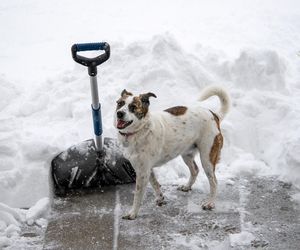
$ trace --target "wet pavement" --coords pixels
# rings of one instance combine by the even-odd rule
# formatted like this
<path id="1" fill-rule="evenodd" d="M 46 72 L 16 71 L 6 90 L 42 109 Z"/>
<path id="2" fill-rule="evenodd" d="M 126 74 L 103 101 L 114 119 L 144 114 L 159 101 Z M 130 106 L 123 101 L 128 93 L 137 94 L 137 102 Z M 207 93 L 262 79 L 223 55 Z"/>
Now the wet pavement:
<path id="1" fill-rule="evenodd" d="M 206 197 L 206 192 L 196 189 L 186 193 L 177 190 L 175 186 L 161 186 L 168 203 L 160 208 L 155 205 L 153 192 L 149 186 L 141 211 L 137 219 L 133 221 L 123 220 L 122 215 L 130 209 L 133 198 L 134 184 L 105 188 L 101 190 L 94 190 L 84 194 L 54 199 L 52 211 L 44 241 L 44 249 L 124 249 L 128 250 L 143 249 L 180 249 L 184 250 L 191 249 L 299 249 L 300 241 L 299 207 L 289 198 L 293 191 L 289 184 L 278 181 L 274 178 L 262 178 L 244 177 L 239 179 L 235 179 L 232 183 L 219 181 L 219 192 L 215 211 L 203 211 L 200 206 L 201 200 Z M 243 232 L 249 232 L 251 239 L 243 239 Z"/>

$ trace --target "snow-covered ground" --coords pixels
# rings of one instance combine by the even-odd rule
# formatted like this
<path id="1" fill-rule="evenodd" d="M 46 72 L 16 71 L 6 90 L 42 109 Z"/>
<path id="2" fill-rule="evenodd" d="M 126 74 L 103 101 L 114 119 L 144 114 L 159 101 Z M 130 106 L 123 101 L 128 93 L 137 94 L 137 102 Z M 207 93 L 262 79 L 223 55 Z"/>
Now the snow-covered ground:
<path id="1" fill-rule="evenodd" d="M 152 110 L 164 109 L 174 105 L 191 105 L 195 104 L 202 88 L 210 84 L 220 84 L 229 89 L 233 105 L 232 110 L 223 123 L 223 130 L 226 138 L 222 159 L 217 174 L 220 180 L 244 174 L 275 175 L 300 189 L 300 6 L 299 1 L 284 0 L 213 1 L 184 0 L 168 1 L 101 1 L 95 0 L 86 2 L 66 0 L 39 1 L 35 0 L 1 0 L 0 5 L 0 194 L 0 247 L 7 245 L 20 234 L 20 225 L 26 222 L 30 224 L 36 223 L 47 214 L 49 190 L 48 177 L 50 160 L 59 152 L 74 144 L 92 137 L 89 81 L 86 68 L 74 63 L 71 57 L 70 48 L 73 43 L 84 42 L 107 41 L 111 46 L 111 58 L 98 69 L 100 98 L 102 107 L 105 136 L 115 137 L 112 120 L 115 101 L 124 88 L 136 93 L 152 91 L 159 97 L 151 102 Z M 173 167 L 160 169 L 159 175 L 164 183 L 180 182 L 187 174 L 187 169 L 182 167 L 181 158 L 169 163 Z M 212 108 L 218 108 L 218 102 L 214 99 L 202 104 Z M 203 185 L 202 175 L 196 185 Z M 296 193 L 295 199 L 300 200 Z"/>

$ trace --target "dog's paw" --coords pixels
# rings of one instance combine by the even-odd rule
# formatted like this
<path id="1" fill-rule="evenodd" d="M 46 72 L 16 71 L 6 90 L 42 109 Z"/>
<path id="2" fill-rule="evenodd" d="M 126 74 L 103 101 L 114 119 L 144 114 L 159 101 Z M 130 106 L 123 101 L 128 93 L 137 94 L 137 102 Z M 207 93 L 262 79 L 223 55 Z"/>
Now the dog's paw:
<path id="1" fill-rule="evenodd" d="M 191 187 L 184 185 L 182 185 L 178 187 L 177 190 L 179 190 L 185 192 L 191 191 Z"/>
<path id="2" fill-rule="evenodd" d="M 122 216 L 122 219 L 128 220 L 132 220 L 136 219 L 137 216 L 135 214 L 129 213 L 129 214 Z"/>
<path id="3" fill-rule="evenodd" d="M 215 203 L 213 201 L 209 200 L 204 200 L 206 201 L 203 201 L 201 205 L 203 210 L 211 210 L 215 208 Z"/>
<path id="4" fill-rule="evenodd" d="M 164 197 L 160 197 L 162 198 L 156 199 L 156 205 L 158 206 L 162 206 L 168 203 L 164 200 Z"/>

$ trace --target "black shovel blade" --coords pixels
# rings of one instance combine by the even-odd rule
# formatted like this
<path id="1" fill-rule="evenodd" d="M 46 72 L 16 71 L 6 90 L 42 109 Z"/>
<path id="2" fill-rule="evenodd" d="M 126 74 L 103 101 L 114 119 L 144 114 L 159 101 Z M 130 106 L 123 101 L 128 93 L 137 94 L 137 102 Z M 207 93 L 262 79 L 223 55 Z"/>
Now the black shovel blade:
<path id="1" fill-rule="evenodd" d="M 54 185 L 54 193 L 57 195 L 64 195 L 69 191 L 71 191 L 104 186 L 130 183 L 135 182 L 135 172 L 130 163 L 123 155 L 118 145 L 117 140 L 110 138 L 105 138 L 103 148 L 101 152 L 97 152 L 93 138 L 71 147 L 57 155 L 51 162 L 51 173 Z"/>

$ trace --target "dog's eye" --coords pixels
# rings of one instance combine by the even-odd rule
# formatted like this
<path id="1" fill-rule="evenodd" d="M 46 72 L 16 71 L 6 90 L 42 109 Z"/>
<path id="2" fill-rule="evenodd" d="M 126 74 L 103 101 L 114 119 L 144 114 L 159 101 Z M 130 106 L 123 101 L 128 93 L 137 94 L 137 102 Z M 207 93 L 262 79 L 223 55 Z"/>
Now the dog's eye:
<path id="1" fill-rule="evenodd" d="M 133 113 L 135 111 L 136 107 L 134 104 L 131 104 L 129 106 L 128 105 L 129 111 Z"/>
<path id="2" fill-rule="evenodd" d="M 125 105 L 125 101 L 117 101 L 117 107 L 119 108 Z"/>

